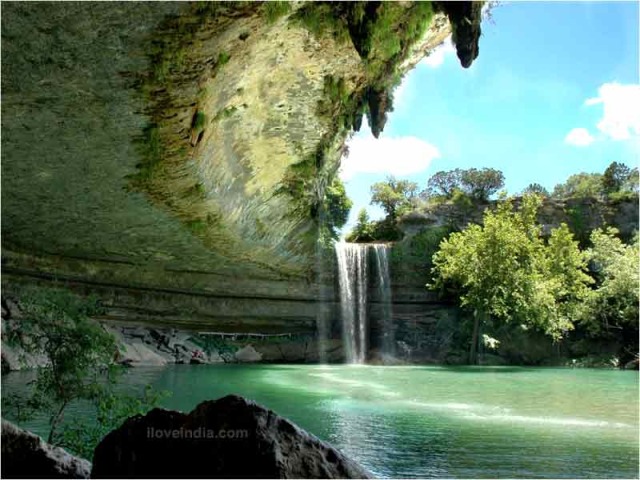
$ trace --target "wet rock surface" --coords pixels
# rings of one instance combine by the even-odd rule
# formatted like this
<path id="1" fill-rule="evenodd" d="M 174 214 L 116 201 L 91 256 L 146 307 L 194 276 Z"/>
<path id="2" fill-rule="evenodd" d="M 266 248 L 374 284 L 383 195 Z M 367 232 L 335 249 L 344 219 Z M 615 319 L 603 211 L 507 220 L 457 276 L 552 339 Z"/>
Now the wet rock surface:
<path id="1" fill-rule="evenodd" d="M 122 426 L 105 437 L 95 450 L 92 478 L 370 478 L 368 472 L 338 451 L 274 412 L 242 397 L 232 395 L 213 401 L 203 402 L 188 414 L 156 408 L 146 415 L 130 418 Z"/>

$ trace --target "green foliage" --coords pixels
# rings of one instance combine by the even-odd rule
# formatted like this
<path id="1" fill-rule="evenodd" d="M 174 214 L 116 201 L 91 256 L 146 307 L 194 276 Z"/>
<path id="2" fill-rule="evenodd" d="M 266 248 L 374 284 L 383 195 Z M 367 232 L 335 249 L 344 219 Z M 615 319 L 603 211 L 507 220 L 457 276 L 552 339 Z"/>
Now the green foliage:
<path id="1" fill-rule="evenodd" d="M 437 172 L 428 180 L 427 187 L 421 194 L 421 197 L 427 199 L 441 197 L 445 199 L 451 199 L 457 192 L 461 192 L 477 201 L 488 201 L 489 198 L 504 186 L 504 177 L 501 171 L 490 168 L 477 169 L 473 168 L 465 170 L 457 169 L 450 171 L 441 171 Z"/>
<path id="2" fill-rule="evenodd" d="M 592 246 L 587 252 L 595 274 L 598 288 L 592 292 L 587 301 L 583 313 L 582 321 L 594 335 L 615 329 L 630 328 L 636 331 L 637 338 L 639 312 L 638 308 L 640 284 L 638 266 L 640 262 L 640 251 L 637 235 L 630 245 L 626 245 L 617 237 L 618 231 L 614 228 L 594 230 L 591 235 Z"/>
<path id="3" fill-rule="evenodd" d="M 344 78 L 328 75 L 324 78 L 323 97 L 318 103 L 318 114 L 331 118 L 333 122 L 341 128 L 348 129 L 355 126 L 355 116 L 363 106 L 362 102 L 358 100 L 348 92 Z"/>
<path id="4" fill-rule="evenodd" d="M 489 168 L 478 169 L 473 168 L 461 171 L 460 181 L 462 190 L 476 200 L 487 201 L 489 197 L 500 190 L 504 185 L 504 178 L 503 173 L 495 169 Z"/>
<path id="5" fill-rule="evenodd" d="M 131 415 L 145 412 L 159 401 L 160 395 L 149 388 L 142 398 L 116 395 L 111 391 L 117 378 L 123 371 L 123 367 L 112 364 L 117 348 L 114 337 L 89 318 L 104 311 L 95 297 L 82 298 L 62 289 L 28 287 L 18 291 L 22 315 L 18 328 L 8 329 L 8 344 L 18 345 L 28 353 L 47 356 L 49 364 L 38 369 L 30 394 L 26 398 L 15 396 L 4 399 L 9 415 L 20 421 L 25 421 L 39 413 L 47 415 L 50 427 L 47 442 L 60 445 L 85 458 L 91 459 L 94 448 L 103 436 Z M 78 401 L 88 402 L 95 407 L 97 415 L 95 423 L 88 424 L 77 421 L 63 423 L 67 407 Z"/>
<path id="6" fill-rule="evenodd" d="M 287 1 L 277 1 L 267 1 L 263 3 L 262 9 L 266 17 L 268 23 L 274 23 L 280 18 L 288 14 L 291 10 L 291 2 Z"/>
<path id="7" fill-rule="evenodd" d="M 523 194 L 535 194 L 540 195 L 544 197 L 548 197 L 549 193 L 546 188 L 541 185 L 537 183 L 531 183 L 523 190 Z"/>
<path id="8" fill-rule="evenodd" d="M 565 209 L 571 230 L 576 236 L 582 246 L 586 247 L 589 235 L 589 211 L 584 205 L 576 204 L 575 205 L 569 206 Z"/>
<path id="9" fill-rule="evenodd" d="M 227 64 L 230 59 L 230 54 L 226 52 L 222 52 L 218 54 L 217 65 L 220 66 Z"/>
<path id="10" fill-rule="evenodd" d="M 339 43 L 346 43 L 350 39 L 347 21 L 341 14 L 342 13 L 339 9 L 335 8 L 332 2 L 311 2 L 304 5 L 293 15 L 292 20 L 300 23 L 308 30 L 315 35 L 319 37 L 326 35 L 330 35 Z"/>
<path id="11" fill-rule="evenodd" d="M 366 242 L 370 242 L 374 241 L 373 232 L 374 234 L 374 224 L 370 220 L 366 209 L 362 208 L 358 213 L 357 222 L 354 228 L 346 237 L 346 241 L 351 243 Z"/>
<path id="12" fill-rule="evenodd" d="M 604 189 L 602 181 L 602 175 L 597 173 L 579 173 L 570 176 L 564 184 L 556 185 L 553 192 L 553 197 L 565 199 L 568 198 L 598 198 L 602 197 L 604 193 Z"/>
<path id="13" fill-rule="evenodd" d="M 238 349 L 230 343 L 225 338 L 215 335 L 198 335 L 196 336 L 190 337 L 190 341 L 201 347 L 206 354 L 209 355 L 216 352 L 220 354 L 228 353 L 233 354 Z"/>
<path id="14" fill-rule="evenodd" d="M 117 350 L 114 338 L 99 325 L 89 320 L 89 316 L 99 314 L 102 310 L 95 298 L 82 299 L 65 290 L 59 289 L 27 288 L 20 292 L 20 302 L 23 315 L 19 328 L 9 333 L 9 342 L 20 346 L 28 353 L 47 356 L 50 363 L 38 370 L 31 395 L 24 402 L 19 416 L 26 418 L 38 411 L 46 413 L 49 417 L 50 432 L 48 438 L 49 443 L 58 442 L 58 427 L 64 416 L 66 407 L 73 401 L 81 399 L 94 400 L 104 394 L 106 384 L 113 380 L 112 360 Z"/>
<path id="15" fill-rule="evenodd" d="M 426 199 L 433 197 L 442 197 L 449 198 L 453 195 L 454 191 L 460 188 L 460 169 L 456 169 L 451 171 L 441 171 L 437 172 L 429 178 L 426 189 L 421 192 L 420 196 Z"/>
<path id="16" fill-rule="evenodd" d="M 324 210 L 324 223 L 333 239 L 338 239 L 338 230 L 342 228 L 347 221 L 353 202 L 347 196 L 344 184 L 339 177 L 335 177 L 330 185 L 325 189 Z"/>
<path id="17" fill-rule="evenodd" d="M 621 190 L 632 173 L 631 169 L 627 166 L 618 162 L 612 162 L 605 171 L 602 177 L 602 185 L 606 193 L 610 194 Z"/>
<path id="18" fill-rule="evenodd" d="M 423 279 L 433 266 L 433 256 L 438 250 L 441 243 L 451 232 L 447 226 L 433 227 L 427 228 L 407 239 L 393 244 L 390 256 L 392 271 L 399 271 Z"/>
<path id="19" fill-rule="evenodd" d="M 101 440 L 111 431 L 121 426 L 125 420 L 136 415 L 142 415 L 158 405 L 163 398 L 168 396 L 168 392 L 158 392 L 153 390 L 151 386 L 147 384 L 143 396 L 139 397 L 127 395 L 117 395 L 109 393 L 94 399 L 93 406 L 95 410 L 95 422 L 87 423 L 74 419 L 71 423 L 63 425 L 59 437 L 59 445 L 76 455 L 91 460 L 95 449 Z"/>
<path id="20" fill-rule="evenodd" d="M 199 132 L 203 130 L 206 124 L 206 116 L 203 112 L 199 111 L 194 115 L 192 122 L 192 126 L 191 128 L 196 131 Z"/>
<path id="21" fill-rule="evenodd" d="M 207 222 L 203 220 L 194 220 L 186 223 L 187 228 L 189 228 L 193 233 L 198 234 L 202 234 L 207 231 L 208 225 L 207 227 Z"/>
<path id="22" fill-rule="evenodd" d="M 521 210 L 515 211 L 510 201 L 501 202 L 495 211 L 485 211 L 483 226 L 472 225 L 462 232 L 454 233 L 442 242 L 439 250 L 434 256 L 434 282 L 428 287 L 436 289 L 452 288 L 459 292 L 461 305 L 473 312 L 476 322 L 470 357 L 473 362 L 477 339 L 477 325 L 490 317 L 499 322 L 514 322 L 536 327 L 557 340 L 573 328 L 572 318 L 579 303 L 586 297 L 589 278 L 584 271 L 587 261 L 565 225 L 552 232 L 548 246 L 543 241 L 540 228 L 535 221 L 540 198 L 534 195 L 523 196 Z"/>
<path id="23" fill-rule="evenodd" d="M 374 183 L 371 187 L 371 195 L 372 193 L 371 203 L 380 205 L 386 213 L 388 219 L 395 220 L 398 216 L 411 210 L 413 200 L 415 199 L 418 186 L 416 183 L 406 180 L 398 180 L 392 176 L 388 176 L 386 181 Z"/>
<path id="24" fill-rule="evenodd" d="M 407 56 L 412 45 L 421 38 L 428 27 L 433 16 L 432 2 L 414 2 L 410 4 L 395 2 L 309 2 L 301 7 L 292 17 L 292 21 L 298 22 L 318 37 L 331 35 L 337 43 L 342 44 L 351 41 L 365 64 L 367 75 L 367 87 L 358 93 L 357 98 L 353 98 L 340 110 L 339 123 L 359 130 L 363 114 L 367 114 L 372 132 L 377 137 L 385 124 L 387 112 L 393 111 L 393 90 L 401 80 L 397 67 Z M 325 111 L 333 110 L 325 105 L 321 108 Z"/>

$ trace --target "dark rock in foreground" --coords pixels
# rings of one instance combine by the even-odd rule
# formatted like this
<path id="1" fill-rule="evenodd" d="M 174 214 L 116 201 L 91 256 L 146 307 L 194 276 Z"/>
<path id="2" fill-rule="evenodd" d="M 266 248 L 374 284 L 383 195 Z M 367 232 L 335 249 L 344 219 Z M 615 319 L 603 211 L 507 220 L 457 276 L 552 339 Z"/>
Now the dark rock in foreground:
<path id="1" fill-rule="evenodd" d="M 161 409 L 154 409 L 146 415 L 133 417 L 105 437 L 95 450 L 92 478 L 335 478 L 371 478 L 364 469 L 332 447 L 272 411 L 239 396 L 231 395 L 220 399 L 201 403 L 189 414 Z"/>
<path id="2" fill-rule="evenodd" d="M 91 464 L 86 460 L 78 458 L 68 453 L 64 449 L 47 444 L 39 437 L 27 431 L 22 429 L 3 419 L 2 423 L 1 446 L 1 478 L 89 478 Z"/>

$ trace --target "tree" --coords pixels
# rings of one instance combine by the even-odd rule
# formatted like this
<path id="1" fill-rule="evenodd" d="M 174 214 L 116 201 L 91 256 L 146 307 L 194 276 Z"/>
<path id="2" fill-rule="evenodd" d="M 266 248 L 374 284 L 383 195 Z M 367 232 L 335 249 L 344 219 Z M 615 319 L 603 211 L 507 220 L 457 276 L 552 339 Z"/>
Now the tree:
<path id="1" fill-rule="evenodd" d="M 570 176 L 564 184 L 556 185 L 553 192 L 553 196 L 559 198 L 597 198 L 602 196 L 604 191 L 602 175 L 597 173 L 579 173 Z"/>
<path id="2" fill-rule="evenodd" d="M 437 172 L 428 180 L 426 189 L 420 194 L 424 198 L 443 197 L 447 199 L 453 198 L 455 194 L 461 192 L 476 200 L 483 201 L 487 201 L 491 195 L 495 193 L 504 186 L 504 175 L 498 170 L 488 168 L 478 169 L 473 168 L 465 170 L 457 169 L 450 171 L 441 171 Z"/>
<path id="3" fill-rule="evenodd" d="M 638 331 L 640 278 L 638 268 L 640 260 L 640 249 L 637 234 L 630 245 L 625 245 L 617 236 L 619 232 L 614 228 L 594 230 L 590 236 L 592 247 L 587 251 L 596 279 L 597 288 L 591 292 L 583 308 L 581 321 L 593 335 L 602 336 L 617 337 L 622 347 L 620 353 L 621 360 L 625 363 L 638 353 Z"/>
<path id="4" fill-rule="evenodd" d="M 549 192 L 540 184 L 536 183 L 531 183 L 523 190 L 523 194 L 535 194 L 547 197 L 549 196 Z"/>
<path id="5" fill-rule="evenodd" d="M 628 176 L 623 185 L 623 190 L 633 193 L 637 195 L 639 191 L 640 176 L 637 166 L 630 171 Z"/>
<path id="6" fill-rule="evenodd" d="M 50 430 L 47 442 L 52 443 L 57 441 L 58 428 L 64 417 L 66 407 L 73 401 L 80 399 L 92 400 L 103 392 L 102 378 L 109 378 L 109 366 L 117 349 L 114 338 L 98 325 L 89 321 L 89 316 L 100 312 L 100 307 L 94 299 L 83 301 L 66 291 L 57 289 L 32 289 L 24 289 L 20 297 L 20 304 L 23 317 L 20 322 L 20 330 L 13 330 L 8 341 L 19 344 L 26 351 L 33 354 L 45 355 L 49 359 L 49 364 L 39 369 L 31 397 L 24 403 L 28 412 L 43 411 L 48 413 Z"/>
<path id="7" fill-rule="evenodd" d="M 387 218 L 394 221 L 398 215 L 410 209 L 418 188 L 417 183 L 406 180 L 397 180 L 394 176 L 389 176 L 386 181 L 376 183 L 372 185 L 371 190 L 372 198 L 370 203 L 380 205 L 387 215 Z"/>
<path id="8" fill-rule="evenodd" d="M 504 176 L 502 172 L 498 170 L 490 168 L 477 169 L 472 168 L 467 170 L 462 170 L 460 176 L 460 183 L 462 190 L 476 200 L 487 201 L 489 197 L 500 190 L 504 185 Z"/>
<path id="9" fill-rule="evenodd" d="M 46 356 L 49 363 L 38 370 L 30 395 L 26 398 L 13 396 L 7 399 L 7 405 L 19 422 L 25 420 L 40 412 L 48 415 L 49 428 L 48 443 L 70 446 L 74 452 L 87 456 L 104 434 L 116 427 L 126 413 L 142 413 L 152 407 L 147 401 L 160 398 L 150 390 L 143 400 L 112 394 L 111 388 L 122 368 L 112 363 L 117 350 L 114 337 L 88 317 L 101 313 L 103 309 L 94 297 L 82 299 L 63 289 L 39 288 L 23 288 L 19 293 L 21 315 L 18 326 L 7 329 L 9 343 L 20 345 L 27 352 Z M 63 424 L 66 409 L 72 403 L 79 400 L 85 400 L 96 406 L 99 414 L 97 424 L 75 423 L 75 429 Z"/>
<path id="10" fill-rule="evenodd" d="M 475 364 L 479 327 L 492 319 L 501 322 L 516 322 L 541 329 L 555 339 L 559 339 L 573 327 L 571 317 L 578 303 L 585 297 L 590 279 L 585 273 L 586 260 L 565 224 L 552 232 L 548 246 L 543 241 L 540 228 L 535 220 L 540 198 L 534 195 L 524 195 L 520 211 L 515 211 L 511 201 L 507 200 L 500 203 L 495 211 L 485 211 L 483 226 L 472 225 L 464 231 L 452 234 L 441 243 L 439 251 L 434 255 L 432 272 L 435 280 L 429 287 L 435 289 L 452 288 L 458 292 L 461 306 L 473 312 L 474 321 L 468 361 Z"/>
<path id="11" fill-rule="evenodd" d="M 437 172 L 429 178 L 426 189 L 420 194 L 424 198 L 428 198 L 436 196 L 442 196 L 449 199 L 453 194 L 455 190 L 460 188 L 460 169 L 456 169 L 451 171 L 441 171 Z"/>
<path id="12" fill-rule="evenodd" d="M 602 185 L 605 192 L 610 194 L 621 190 L 632 172 L 630 168 L 624 164 L 614 161 L 606 169 L 602 177 Z"/>
<path id="13" fill-rule="evenodd" d="M 373 235 L 374 224 L 370 220 L 366 209 L 362 208 L 358 213 L 357 222 L 353 229 L 347 237 L 347 241 L 352 242 L 369 242 L 374 240 Z"/>
<path id="14" fill-rule="evenodd" d="M 326 227 L 329 231 L 330 235 L 333 239 L 337 239 L 338 235 L 338 230 L 342 228 L 348 219 L 349 213 L 352 207 L 353 203 L 347 196 L 344 184 L 339 177 L 335 177 L 332 183 L 325 189 L 324 212 L 324 219 Z"/>

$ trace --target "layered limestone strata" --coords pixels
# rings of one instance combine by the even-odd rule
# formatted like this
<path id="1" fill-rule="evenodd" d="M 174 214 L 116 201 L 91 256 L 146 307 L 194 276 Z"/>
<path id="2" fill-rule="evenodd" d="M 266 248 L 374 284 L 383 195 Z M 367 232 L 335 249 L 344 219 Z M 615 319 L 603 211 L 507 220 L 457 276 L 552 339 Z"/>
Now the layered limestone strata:
<path id="1" fill-rule="evenodd" d="M 76 290 L 99 293 L 115 319 L 210 327 L 215 330 L 312 331 L 322 296 L 333 297 L 331 288 L 320 288 L 314 280 L 315 252 L 325 188 L 335 175 L 346 138 L 366 113 L 378 134 L 384 124 L 391 86 L 451 33 L 451 16 L 463 65 L 475 59 L 479 32 L 479 7 L 470 5 L 467 13 L 447 2 L 382 4 L 375 2 L 344 7 L 337 4 L 197 2 L 17 3 L 2 6 L 2 218 L 3 282 L 64 282 Z M 383 36 L 376 22 L 385 19 L 400 40 Z M 319 27 L 313 23 L 328 11 L 332 21 Z"/>

